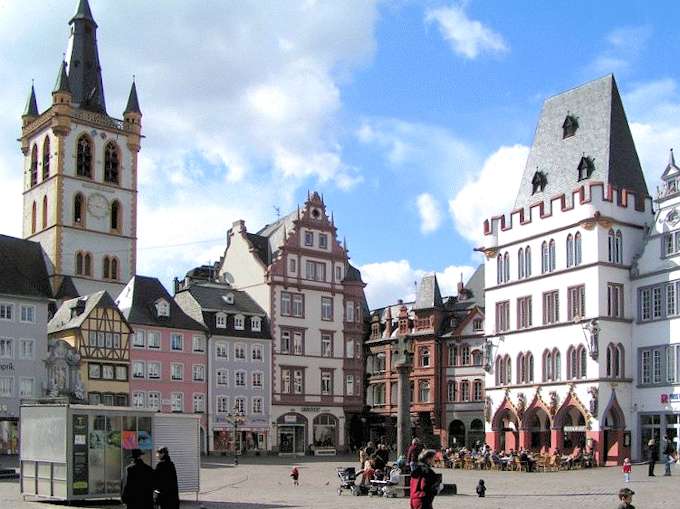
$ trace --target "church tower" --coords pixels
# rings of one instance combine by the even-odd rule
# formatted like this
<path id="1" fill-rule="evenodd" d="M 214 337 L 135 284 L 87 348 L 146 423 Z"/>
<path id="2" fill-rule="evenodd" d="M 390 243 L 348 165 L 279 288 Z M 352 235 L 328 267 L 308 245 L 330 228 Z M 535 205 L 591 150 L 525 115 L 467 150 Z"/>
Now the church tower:
<path id="1" fill-rule="evenodd" d="M 51 105 L 40 114 L 33 86 L 22 119 L 21 149 L 24 155 L 23 237 L 40 242 L 52 264 L 51 283 L 55 294 L 61 299 L 107 290 L 115 299 L 136 271 L 137 157 L 141 144 L 141 114 L 134 80 L 122 120 L 111 117 L 107 112 L 96 35 L 97 26 L 87 0 L 79 0 L 77 11 L 69 22 L 70 30 L 66 60 L 59 65 Z"/>

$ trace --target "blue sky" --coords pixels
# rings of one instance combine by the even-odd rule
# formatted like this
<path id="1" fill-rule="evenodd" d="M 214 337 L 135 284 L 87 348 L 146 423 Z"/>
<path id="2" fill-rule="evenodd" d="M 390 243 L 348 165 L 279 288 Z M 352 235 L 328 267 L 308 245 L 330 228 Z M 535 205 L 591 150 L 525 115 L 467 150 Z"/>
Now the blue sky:
<path id="1" fill-rule="evenodd" d="M 140 272 L 161 277 L 166 283 L 196 264 L 214 260 L 222 250 L 225 231 L 236 219 L 243 218 L 252 232 L 275 218 L 275 205 L 284 212 L 305 199 L 308 188 L 322 191 L 343 236 L 347 237 L 352 259 L 364 272 L 371 307 L 410 296 L 415 281 L 426 272 L 437 271 L 445 291 L 451 291 L 462 271 L 467 276 L 480 259 L 474 252 L 485 216 L 507 210 L 512 204 L 543 98 L 613 71 L 616 76 L 651 190 L 664 166 L 668 148 L 680 141 L 677 57 L 680 35 L 671 21 L 678 18 L 680 7 L 676 2 L 623 2 L 552 1 L 382 2 L 359 1 L 239 2 L 164 2 L 160 11 L 156 2 L 90 0 L 98 32 L 109 114 L 120 117 L 132 75 L 136 73 L 146 137 L 141 154 L 139 241 Z M 0 77 L 3 81 L 0 156 L 0 232 L 20 236 L 21 156 L 16 139 L 29 82 L 34 77 L 41 111 L 49 104 L 50 92 L 67 39 L 67 22 L 75 9 L 76 0 L 0 1 Z"/>

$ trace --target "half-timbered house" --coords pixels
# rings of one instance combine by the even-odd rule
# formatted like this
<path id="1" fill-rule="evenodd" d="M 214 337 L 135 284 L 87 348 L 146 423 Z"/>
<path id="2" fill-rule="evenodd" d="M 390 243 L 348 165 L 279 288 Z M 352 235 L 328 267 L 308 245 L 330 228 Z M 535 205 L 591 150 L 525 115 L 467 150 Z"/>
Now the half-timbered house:
<path id="1" fill-rule="evenodd" d="M 90 295 L 65 301 L 48 324 L 48 356 L 47 363 L 49 382 L 48 392 L 52 396 L 67 396 L 73 400 L 113 406 L 127 406 L 129 399 L 129 339 L 131 328 L 111 297 L 105 290 Z"/>

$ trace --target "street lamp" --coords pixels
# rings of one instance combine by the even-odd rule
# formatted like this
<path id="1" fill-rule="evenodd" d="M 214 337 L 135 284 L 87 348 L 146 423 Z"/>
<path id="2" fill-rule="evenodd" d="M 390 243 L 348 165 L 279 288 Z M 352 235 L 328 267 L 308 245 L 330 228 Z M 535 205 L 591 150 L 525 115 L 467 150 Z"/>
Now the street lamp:
<path id="1" fill-rule="evenodd" d="M 245 420 L 245 412 L 236 404 L 233 408 L 232 412 L 228 413 L 226 416 L 227 423 L 234 425 L 234 466 L 238 465 L 237 446 L 237 436 L 238 428 L 239 424 L 243 424 Z"/>

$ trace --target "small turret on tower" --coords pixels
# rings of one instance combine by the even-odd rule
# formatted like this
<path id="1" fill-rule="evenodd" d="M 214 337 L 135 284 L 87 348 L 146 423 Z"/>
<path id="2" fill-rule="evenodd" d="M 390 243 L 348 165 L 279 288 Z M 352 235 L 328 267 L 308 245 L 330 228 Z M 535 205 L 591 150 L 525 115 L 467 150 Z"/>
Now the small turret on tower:
<path id="1" fill-rule="evenodd" d="M 39 116 L 39 114 L 35 92 L 33 83 L 27 100 L 26 105 L 22 118 L 23 126 L 25 126 Z"/>
<path id="2" fill-rule="evenodd" d="M 72 107 L 72 93 L 69 79 L 66 68 L 67 64 L 62 60 L 58 73 L 54 88 L 52 92 L 53 103 L 52 104 L 52 110 L 55 114 L 54 119 L 53 130 L 56 134 L 67 135 L 71 127 L 70 115 Z"/>
<path id="3" fill-rule="evenodd" d="M 141 145 L 141 123 L 142 115 L 138 99 L 135 79 L 133 79 L 126 107 L 123 116 L 126 127 L 130 134 L 128 138 L 128 145 L 132 151 L 139 152 Z"/>

